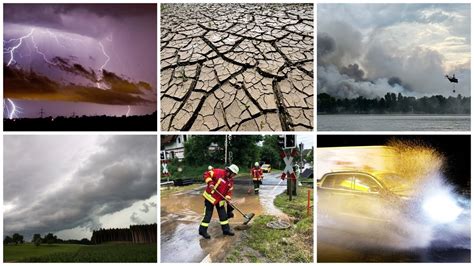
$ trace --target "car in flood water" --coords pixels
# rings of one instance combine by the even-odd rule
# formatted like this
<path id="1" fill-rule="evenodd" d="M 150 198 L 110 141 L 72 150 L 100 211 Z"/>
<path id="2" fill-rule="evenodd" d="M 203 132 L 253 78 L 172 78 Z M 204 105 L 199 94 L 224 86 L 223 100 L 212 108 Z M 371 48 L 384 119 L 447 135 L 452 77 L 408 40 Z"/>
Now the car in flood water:
<path id="1" fill-rule="evenodd" d="M 421 224 L 427 223 L 436 224 L 441 224 L 454 221 L 460 214 L 461 210 L 449 196 L 436 193 L 435 197 L 423 195 L 422 189 L 415 189 L 413 184 L 399 176 L 388 172 L 381 172 L 369 173 L 361 171 L 339 171 L 324 174 L 317 185 L 318 205 L 318 225 L 343 227 L 347 230 L 352 230 L 362 234 L 362 230 L 372 233 L 379 225 L 385 231 L 390 231 L 400 235 L 406 235 L 413 234 L 410 227 L 405 225 L 414 223 Z"/>
<path id="2" fill-rule="evenodd" d="M 341 171 L 326 173 L 317 184 L 318 196 L 318 221 L 327 219 L 340 221 L 349 220 L 351 221 L 358 220 L 364 223 L 369 222 L 388 222 L 393 216 L 394 212 L 399 212 L 407 202 L 410 197 L 411 192 L 406 186 L 400 185 L 400 177 L 389 173 L 380 173 L 377 177 L 369 173 L 356 171 Z M 400 213 L 395 214 L 400 216 Z"/>

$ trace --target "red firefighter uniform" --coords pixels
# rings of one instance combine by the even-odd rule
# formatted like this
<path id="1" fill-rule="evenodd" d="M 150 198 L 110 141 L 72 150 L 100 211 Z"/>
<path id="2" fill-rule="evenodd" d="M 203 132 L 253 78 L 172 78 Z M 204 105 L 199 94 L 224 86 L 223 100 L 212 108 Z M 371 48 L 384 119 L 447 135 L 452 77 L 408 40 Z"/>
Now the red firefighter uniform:
<path id="1" fill-rule="evenodd" d="M 254 190 L 255 194 L 258 194 L 260 185 L 262 183 L 263 175 L 263 171 L 260 166 L 255 166 L 251 168 L 251 174 L 253 181 L 254 186 Z"/>
<path id="2" fill-rule="evenodd" d="M 213 169 L 213 170 L 205 172 L 203 176 L 204 180 L 207 185 L 207 187 L 203 194 L 204 198 L 214 205 L 220 204 L 225 205 L 225 200 L 217 193 L 213 190 L 217 190 L 219 192 L 229 200 L 231 200 L 234 181 L 235 180 L 226 178 L 226 170 L 222 169 Z M 209 186 L 211 185 L 215 186 L 212 188 Z"/>
<path id="3" fill-rule="evenodd" d="M 205 172 L 203 176 L 205 182 L 207 186 L 203 194 L 205 201 L 205 210 L 204 217 L 200 225 L 199 229 L 199 233 L 206 238 L 209 238 L 207 232 L 208 227 L 212 217 L 214 206 L 215 206 L 217 211 L 222 229 L 224 234 L 231 234 L 228 218 L 228 214 L 226 213 L 225 206 L 226 200 L 222 197 L 223 195 L 226 199 L 231 200 L 234 181 L 232 178 L 227 178 L 226 170 L 217 168 L 212 170 Z M 215 191 L 216 189 L 222 196 Z"/>

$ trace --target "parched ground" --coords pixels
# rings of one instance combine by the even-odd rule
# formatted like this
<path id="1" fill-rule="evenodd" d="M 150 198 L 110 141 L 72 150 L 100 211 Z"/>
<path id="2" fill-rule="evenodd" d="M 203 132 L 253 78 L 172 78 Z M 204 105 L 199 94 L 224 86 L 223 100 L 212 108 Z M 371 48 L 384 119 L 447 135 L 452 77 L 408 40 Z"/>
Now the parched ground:
<path id="1" fill-rule="evenodd" d="M 161 130 L 174 131 L 218 131 L 270 131 L 313 130 L 313 4 L 161 4 Z"/>

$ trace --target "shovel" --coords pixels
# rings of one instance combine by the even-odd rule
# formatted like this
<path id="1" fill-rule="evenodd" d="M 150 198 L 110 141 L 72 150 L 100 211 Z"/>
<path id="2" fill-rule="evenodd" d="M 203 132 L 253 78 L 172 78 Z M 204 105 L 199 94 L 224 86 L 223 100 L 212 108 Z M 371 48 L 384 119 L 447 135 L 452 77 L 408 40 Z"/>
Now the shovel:
<path id="1" fill-rule="evenodd" d="M 223 198 L 226 202 L 240 213 L 244 218 L 244 220 L 243 225 L 247 225 L 255 215 L 254 213 L 245 214 L 238 208 L 228 200 L 218 191 L 214 189 L 215 192 Z"/>

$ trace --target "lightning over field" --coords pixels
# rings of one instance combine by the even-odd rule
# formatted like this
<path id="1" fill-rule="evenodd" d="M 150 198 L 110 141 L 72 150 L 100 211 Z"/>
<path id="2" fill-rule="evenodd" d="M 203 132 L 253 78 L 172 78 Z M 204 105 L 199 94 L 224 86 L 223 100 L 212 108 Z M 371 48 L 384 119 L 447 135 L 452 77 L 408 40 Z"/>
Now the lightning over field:
<path id="1" fill-rule="evenodd" d="M 156 5 L 150 4 L 17 4 L 5 4 L 4 9 L 3 61 L 4 67 L 4 121 L 6 130 L 71 130 L 69 126 L 52 128 L 46 127 L 32 128 L 32 118 L 48 117 L 50 121 L 57 118 L 71 118 L 72 114 L 79 117 L 126 118 L 134 119 L 150 117 L 150 122 L 156 115 L 157 89 L 156 66 L 157 44 Z M 137 123 L 128 123 L 135 125 L 122 129 L 133 130 L 142 130 L 135 127 Z M 14 106 L 21 106 L 22 113 L 13 111 Z M 108 129 L 113 128 L 90 128 L 91 130 Z M 69 124 L 78 124 L 73 121 L 68 121 Z M 25 119 L 30 119 L 27 126 Z M 142 123 L 149 125 L 154 123 Z"/>

